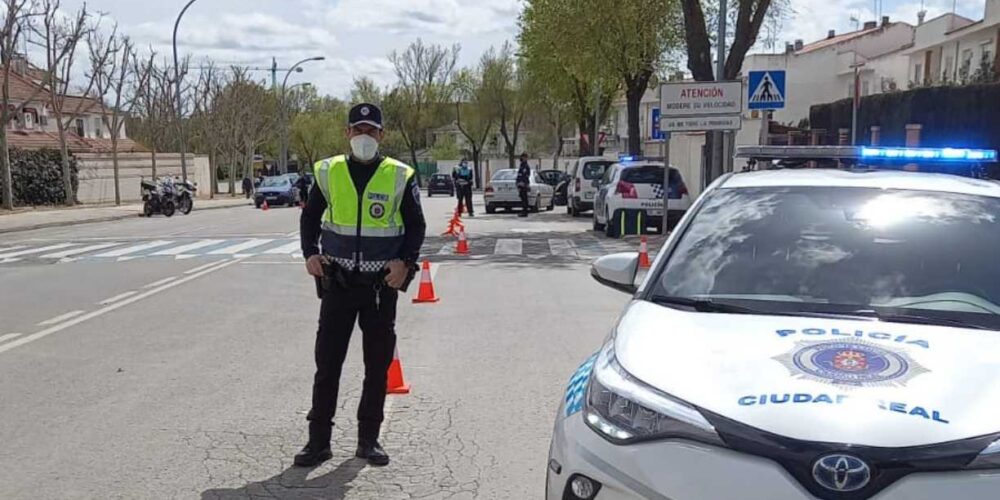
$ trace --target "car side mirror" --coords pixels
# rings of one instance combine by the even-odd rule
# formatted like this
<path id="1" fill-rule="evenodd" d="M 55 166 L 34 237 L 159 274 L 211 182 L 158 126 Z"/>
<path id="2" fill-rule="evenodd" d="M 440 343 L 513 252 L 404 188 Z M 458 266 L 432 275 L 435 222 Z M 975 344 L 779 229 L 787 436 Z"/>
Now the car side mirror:
<path id="1" fill-rule="evenodd" d="M 639 287 L 635 284 L 639 260 L 639 254 L 635 252 L 628 252 L 606 255 L 595 260 L 592 265 L 591 274 L 594 279 L 605 286 L 633 295 Z"/>

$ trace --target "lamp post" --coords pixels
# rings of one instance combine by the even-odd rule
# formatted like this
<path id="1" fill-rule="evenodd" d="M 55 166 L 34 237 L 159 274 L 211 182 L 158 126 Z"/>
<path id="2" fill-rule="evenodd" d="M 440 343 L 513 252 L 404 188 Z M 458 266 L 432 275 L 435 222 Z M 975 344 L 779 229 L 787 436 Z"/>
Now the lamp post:
<path id="1" fill-rule="evenodd" d="M 301 65 L 307 62 L 325 60 L 325 56 L 318 56 L 304 59 L 294 64 L 286 73 L 281 86 L 281 116 L 282 120 L 281 129 L 281 143 L 279 163 L 279 168 L 282 173 L 287 173 L 288 151 L 288 130 L 286 102 L 287 83 L 288 79 L 293 72 L 302 72 Z"/>
<path id="2" fill-rule="evenodd" d="M 180 77 L 177 47 L 177 35 L 179 24 L 183 16 L 188 9 L 196 0 L 189 0 L 183 8 L 176 19 L 173 31 L 173 51 L 174 69 L 175 91 L 178 124 L 180 136 L 181 170 L 183 181 L 187 182 L 186 142 L 184 130 Z"/>

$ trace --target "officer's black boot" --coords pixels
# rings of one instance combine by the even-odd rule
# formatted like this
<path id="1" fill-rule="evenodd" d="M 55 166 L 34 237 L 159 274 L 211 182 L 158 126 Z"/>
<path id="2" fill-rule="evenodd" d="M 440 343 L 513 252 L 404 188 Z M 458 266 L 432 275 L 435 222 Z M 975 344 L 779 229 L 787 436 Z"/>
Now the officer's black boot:
<path id="1" fill-rule="evenodd" d="M 359 440 L 358 447 L 356 453 L 356 457 L 366 459 L 369 464 L 376 466 L 383 466 L 388 465 L 390 461 L 390 457 L 376 440 Z"/>
<path id="2" fill-rule="evenodd" d="M 332 458 L 332 453 L 330 448 L 331 430 L 332 425 L 316 422 L 309 422 L 309 432 L 310 436 L 308 444 L 294 457 L 294 464 L 298 466 L 307 467 L 312 467 Z"/>

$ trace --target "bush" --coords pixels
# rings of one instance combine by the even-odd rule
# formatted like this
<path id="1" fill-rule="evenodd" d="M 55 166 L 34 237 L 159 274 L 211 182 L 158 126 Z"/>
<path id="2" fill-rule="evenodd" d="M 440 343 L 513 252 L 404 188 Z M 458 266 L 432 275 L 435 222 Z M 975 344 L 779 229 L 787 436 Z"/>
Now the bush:
<path id="1" fill-rule="evenodd" d="M 905 125 L 912 123 L 922 125 L 921 146 L 940 147 L 1000 148 L 1000 84 L 983 84 L 981 85 L 930 87 L 917 88 L 909 91 L 881 94 L 862 98 L 858 121 L 858 144 L 870 144 L 870 126 L 881 126 L 881 145 L 905 145 Z M 813 128 L 826 130 L 826 144 L 836 144 L 837 129 L 851 127 L 851 98 L 830 103 L 812 106 L 810 112 L 810 122 Z"/>
<path id="2" fill-rule="evenodd" d="M 65 203 L 65 191 L 63 187 L 63 182 L 60 153 L 55 150 L 23 150 L 11 148 L 9 152 L 12 174 L 14 202 L 15 206 L 56 205 Z M 70 167 L 74 192 L 78 189 L 79 185 L 77 165 L 75 159 L 71 159 Z M 0 202 L 2 202 L 2 191 L 0 191 Z"/>

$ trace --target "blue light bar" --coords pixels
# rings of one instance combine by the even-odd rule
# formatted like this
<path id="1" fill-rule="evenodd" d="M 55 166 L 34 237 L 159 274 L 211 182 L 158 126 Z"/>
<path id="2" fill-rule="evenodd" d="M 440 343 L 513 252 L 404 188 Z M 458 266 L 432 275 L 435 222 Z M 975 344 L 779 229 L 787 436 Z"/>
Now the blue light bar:
<path id="1" fill-rule="evenodd" d="M 642 158 L 640 156 L 628 155 L 619 155 L 619 161 L 622 162 L 636 161 L 638 160 Z"/>
<path id="2" fill-rule="evenodd" d="M 986 149 L 944 148 L 903 148 L 881 147 L 861 147 L 861 157 L 869 159 L 904 160 L 923 160 L 945 162 L 997 162 L 997 151 Z"/>

